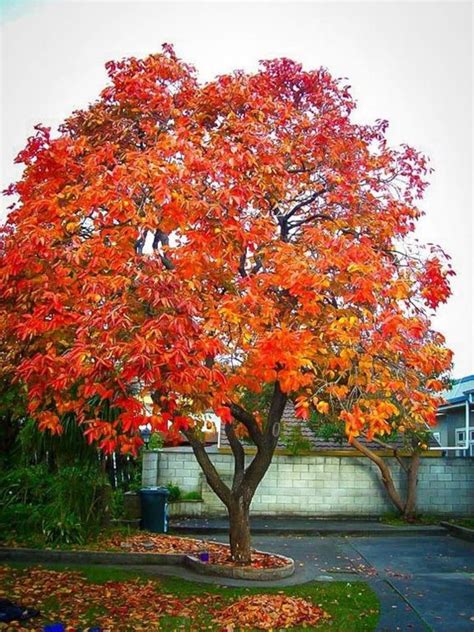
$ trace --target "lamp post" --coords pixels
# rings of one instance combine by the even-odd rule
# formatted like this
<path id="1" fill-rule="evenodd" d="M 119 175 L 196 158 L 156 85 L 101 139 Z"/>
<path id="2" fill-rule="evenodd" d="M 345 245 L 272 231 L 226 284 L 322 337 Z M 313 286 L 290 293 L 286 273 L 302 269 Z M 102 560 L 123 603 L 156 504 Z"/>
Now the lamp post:
<path id="1" fill-rule="evenodd" d="M 140 429 L 140 433 L 143 440 L 144 441 L 145 449 L 148 449 L 149 441 L 150 443 L 151 433 L 151 425 L 152 424 L 148 423 Z"/>

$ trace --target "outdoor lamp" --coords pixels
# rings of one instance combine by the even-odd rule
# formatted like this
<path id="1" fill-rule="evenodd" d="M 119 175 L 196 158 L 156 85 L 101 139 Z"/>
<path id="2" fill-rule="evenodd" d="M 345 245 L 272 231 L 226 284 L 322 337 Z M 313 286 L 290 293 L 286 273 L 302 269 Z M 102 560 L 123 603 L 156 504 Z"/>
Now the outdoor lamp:
<path id="1" fill-rule="evenodd" d="M 149 423 L 147 424 L 141 428 L 140 433 L 142 438 L 144 442 L 145 448 L 148 449 L 149 442 L 151 437 L 151 424 Z"/>

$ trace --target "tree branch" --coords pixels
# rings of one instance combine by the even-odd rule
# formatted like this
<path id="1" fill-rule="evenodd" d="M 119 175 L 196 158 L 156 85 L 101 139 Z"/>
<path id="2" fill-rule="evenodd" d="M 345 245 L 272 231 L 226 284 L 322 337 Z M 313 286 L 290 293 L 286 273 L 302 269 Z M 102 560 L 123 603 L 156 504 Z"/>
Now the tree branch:
<path id="1" fill-rule="evenodd" d="M 145 229 L 144 233 L 136 240 L 135 245 L 135 250 L 138 255 L 142 255 L 143 253 L 143 249 L 146 239 L 148 233 L 148 229 Z"/>
<path id="2" fill-rule="evenodd" d="M 225 432 L 234 456 L 234 473 L 232 491 L 235 491 L 239 486 L 241 484 L 244 473 L 245 463 L 245 453 L 242 445 L 236 435 L 234 427 L 231 423 L 226 423 L 224 426 Z"/>
<path id="3" fill-rule="evenodd" d="M 308 222 L 310 222 L 316 219 L 319 219 L 327 221 L 334 221 L 334 218 L 332 216 L 325 214 L 317 213 L 305 218 L 295 222 L 290 222 L 288 225 L 290 229 L 298 227 Z"/>
<path id="4" fill-rule="evenodd" d="M 244 425 L 248 432 L 252 440 L 257 447 L 262 444 L 262 433 L 254 417 L 239 405 L 234 403 L 230 403 L 229 407 L 233 417 Z"/>
<path id="5" fill-rule="evenodd" d="M 246 253 L 247 251 L 246 246 L 239 260 L 239 265 L 238 270 L 241 275 L 243 278 L 247 276 L 247 273 L 245 269 L 246 259 Z"/>
<path id="6" fill-rule="evenodd" d="M 264 432 L 264 439 L 266 444 L 270 447 L 276 447 L 280 432 L 281 418 L 288 399 L 286 394 L 281 389 L 279 382 L 276 380 L 269 411 L 267 419 L 267 423 Z"/>
<path id="7" fill-rule="evenodd" d="M 159 246 L 169 246 L 169 236 L 163 231 L 156 229 L 152 245 L 154 251 L 158 251 L 161 260 L 166 269 L 170 270 L 174 270 L 175 266 L 171 260 L 163 253 L 159 252 Z"/>
<path id="8" fill-rule="evenodd" d="M 227 506 L 230 502 L 231 492 L 228 486 L 223 482 L 214 465 L 211 461 L 202 443 L 196 436 L 193 429 L 181 430 L 188 440 L 193 450 L 195 456 L 205 475 L 207 482 L 223 503 Z"/>
<path id="9" fill-rule="evenodd" d="M 400 512 L 400 513 L 404 514 L 405 506 L 396 488 L 389 468 L 382 458 L 376 454 L 356 438 L 352 438 L 351 443 L 357 450 L 369 458 L 373 462 L 376 464 L 380 471 L 383 483 L 391 500 Z"/>
<path id="10" fill-rule="evenodd" d="M 312 194 L 308 197 L 301 201 L 297 204 L 284 216 L 286 221 L 294 215 L 300 210 L 309 204 L 313 202 L 319 197 L 323 195 L 329 191 L 330 187 L 325 188 Z"/>
<path id="11" fill-rule="evenodd" d="M 409 470 L 408 466 L 404 463 L 398 452 L 399 452 L 397 447 L 384 442 L 376 438 L 372 438 L 372 441 L 378 445 L 385 448 L 386 449 L 392 450 L 394 458 L 396 459 L 405 472 L 408 472 Z"/>
<path id="12" fill-rule="evenodd" d="M 287 395 L 282 392 L 278 381 L 275 385 L 262 443 L 257 448 L 257 452 L 252 461 L 246 469 L 241 484 L 240 489 L 245 496 L 244 501 L 250 503 L 257 487 L 267 471 L 272 459 L 279 438 L 281 418 L 287 401 Z"/>

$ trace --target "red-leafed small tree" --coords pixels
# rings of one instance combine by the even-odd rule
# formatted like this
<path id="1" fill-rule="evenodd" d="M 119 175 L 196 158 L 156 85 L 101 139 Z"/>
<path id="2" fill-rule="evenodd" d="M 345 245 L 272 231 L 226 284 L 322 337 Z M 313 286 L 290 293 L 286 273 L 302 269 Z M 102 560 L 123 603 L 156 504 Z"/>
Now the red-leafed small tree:
<path id="1" fill-rule="evenodd" d="M 17 197 L 1 235 L 0 322 L 3 337 L 2 366 L 27 388 L 30 412 L 43 431 L 61 432 L 61 416 L 72 411 L 88 439 L 104 450 L 136 451 L 140 444 L 139 425 L 150 420 L 154 429 L 185 433 L 211 487 L 229 510 L 231 551 L 236 562 L 247 563 L 250 555 L 249 507 L 255 491 L 269 466 L 278 438 L 282 412 L 289 397 L 295 400 L 298 414 L 305 419 L 311 407 L 336 410 L 351 440 L 361 433 L 384 436 L 402 417 L 406 428 L 415 428 L 434 419 L 441 374 L 451 365 L 441 336 L 431 330 L 428 310 L 447 298 L 449 268 L 441 250 L 407 244 L 420 212 L 415 205 L 426 187 L 427 159 L 410 147 L 388 148 L 385 138 L 386 121 L 363 126 L 350 120 L 354 105 L 348 89 L 323 69 L 307 71 L 288 58 L 264 62 L 256 73 L 234 72 L 201 86 L 192 67 L 181 62 L 168 45 L 161 53 L 142 60 L 133 58 L 107 64 L 110 84 L 88 109 L 75 112 L 52 138 L 49 130 L 40 126 L 16 159 L 25 165 L 23 177 L 8 190 Z M 211 408 L 222 418 L 235 460 L 234 482 L 228 487 L 214 467 L 200 439 L 198 416 Z M 273 390 L 268 411 L 245 409 L 243 395 L 260 391 L 265 384 Z M 247 467 L 239 436 L 243 428 L 258 449 Z M 153 414 L 147 418 L 142 402 L 146 396 L 153 398 Z M 115 411 L 113 417 L 103 415 L 104 404 Z"/>

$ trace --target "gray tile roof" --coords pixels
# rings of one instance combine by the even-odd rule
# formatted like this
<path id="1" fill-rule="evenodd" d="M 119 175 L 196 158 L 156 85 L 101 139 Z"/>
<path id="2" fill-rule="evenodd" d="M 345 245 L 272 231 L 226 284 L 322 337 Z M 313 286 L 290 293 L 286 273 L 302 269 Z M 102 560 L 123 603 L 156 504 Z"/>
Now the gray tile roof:
<path id="1" fill-rule="evenodd" d="M 285 408 L 282 418 L 282 427 L 277 449 L 286 449 L 285 438 L 292 427 L 297 427 L 300 429 L 302 438 L 308 441 L 311 451 L 316 450 L 345 450 L 356 451 L 350 446 L 347 441 L 340 443 L 339 441 L 318 437 L 304 421 L 296 417 L 293 402 L 288 402 Z M 372 441 L 368 441 L 361 437 L 359 441 L 375 451 L 384 449 L 379 444 Z M 223 448 L 230 446 L 222 426 L 221 429 L 220 446 Z M 396 442 L 392 442 L 392 445 L 396 445 L 401 448 L 403 443 L 400 440 Z M 433 440 L 435 445 L 438 443 Z"/>

